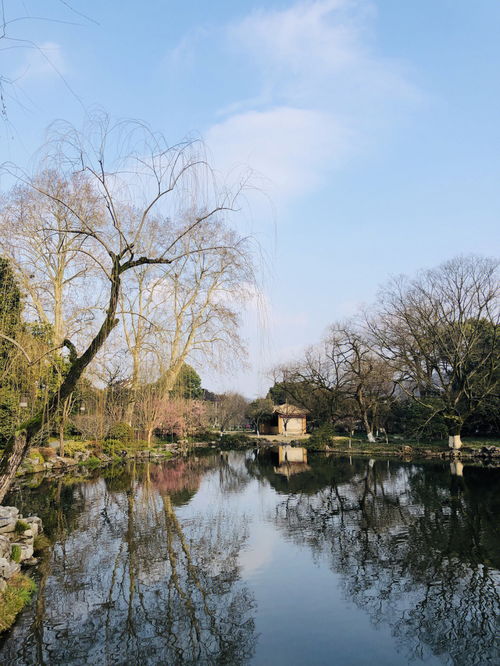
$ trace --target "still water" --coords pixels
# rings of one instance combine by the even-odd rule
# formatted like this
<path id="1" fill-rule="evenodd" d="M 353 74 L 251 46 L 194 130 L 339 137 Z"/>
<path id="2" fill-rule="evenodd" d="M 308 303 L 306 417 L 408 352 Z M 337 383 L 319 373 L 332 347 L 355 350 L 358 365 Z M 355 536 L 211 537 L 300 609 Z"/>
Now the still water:
<path id="1" fill-rule="evenodd" d="M 499 664 L 498 625 L 500 566 L 500 471 L 465 466 L 462 477 L 451 473 L 448 462 L 418 464 L 395 461 L 310 456 L 307 464 L 278 465 L 271 455 L 234 452 L 186 458 L 161 464 L 135 465 L 99 472 L 91 479 L 44 480 L 35 488 L 19 490 L 8 499 L 27 513 L 40 514 L 52 544 L 37 570 L 38 594 L 0 645 L 0 664 L 231 664 L 302 665 Z"/>

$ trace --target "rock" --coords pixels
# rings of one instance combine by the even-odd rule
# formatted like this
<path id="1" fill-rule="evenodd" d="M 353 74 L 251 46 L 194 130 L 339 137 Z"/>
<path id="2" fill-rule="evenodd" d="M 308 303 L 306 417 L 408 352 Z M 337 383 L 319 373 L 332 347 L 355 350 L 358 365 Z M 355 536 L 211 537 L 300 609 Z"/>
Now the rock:
<path id="1" fill-rule="evenodd" d="M 25 522 L 29 524 L 34 536 L 43 533 L 43 528 L 41 519 L 37 516 L 31 516 L 24 518 Z"/>
<path id="2" fill-rule="evenodd" d="M 19 519 L 19 511 L 16 507 L 4 506 L 0 506 L 0 518 L 9 518 L 15 520 Z"/>
<path id="3" fill-rule="evenodd" d="M 7 585 L 6 581 L 2 578 L 0 578 L 0 593 L 4 592 L 7 586 Z"/>
<path id="4" fill-rule="evenodd" d="M 497 447 L 493 445 L 489 445 L 487 446 L 483 446 L 480 451 L 481 455 L 489 457 L 495 457 L 500 455 L 500 447 Z"/>
<path id="5" fill-rule="evenodd" d="M 0 559 L 0 577 L 6 578 L 8 577 L 8 573 L 10 570 L 10 558 L 2 557 Z"/>
<path id="6" fill-rule="evenodd" d="M 54 459 L 55 461 L 54 467 L 59 468 L 76 465 L 78 461 L 74 458 L 63 456 L 65 457 L 58 456 Z"/>
<path id="7" fill-rule="evenodd" d="M 21 567 L 19 563 L 7 560 L 6 558 L 0 558 L 0 577 L 8 580 L 15 574 L 19 572 Z"/>
<path id="8" fill-rule="evenodd" d="M 15 519 L 4 517 L 6 518 L 0 518 L 0 534 L 11 533 L 15 531 L 15 528 L 17 520 Z"/>
<path id="9" fill-rule="evenodd" d="M 23 564 L 27 566 L 35 566 L 39 563 L 40 559 L 35 557 L 31 557 L 22 562 L 24 563 Z"/>
<path id="10" fill-rule="evenodd" d="M 4 536 L 0 536 L 0 558 L 5 558 L 10 559 L 11 551 L 11 544 L 10 540 L 6 537 Z"/>

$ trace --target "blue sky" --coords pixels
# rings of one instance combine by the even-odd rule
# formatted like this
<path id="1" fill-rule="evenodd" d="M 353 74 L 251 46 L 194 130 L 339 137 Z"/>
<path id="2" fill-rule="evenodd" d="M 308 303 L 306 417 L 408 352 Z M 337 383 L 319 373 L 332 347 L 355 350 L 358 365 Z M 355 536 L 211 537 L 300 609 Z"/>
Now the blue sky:
<path id="1" fill-rule="evenodd" d="M 268 310 L 264 327 L 253 306 L 245 315 L 244 332 L 250 343 L 250 367 L 228 377 L 200 371 L 205 384 L 217 390 L 238 389 L 252 397 L 268 389 L 267 371 L 273 364 L 296 356 L 304 346 L 318 340 L 328 323 L 351 315 L 359 305 L 373 300 L 377 287 L 391 275 L 431 266 L 460 253 L 498 254 L 500 198 L 500 3 L 496 0 L 472 3 L 468 0 L 323 0 L 299 2 L 201 1 L 100 2 L 72 0 L 71 7 L 91 18 L 87 20 L 55 0 L 45 2 L 42 13 L 37 2 L 6 2 L 7 16 L 42 15 L 57 21 L 33 20 L 12 23 L 11 34 L 35 41 L 48 59 L 32 48 L 3 51 L 2 73 L 16 80 L 6 98 L 10 124 L 2 129 L 0 161 L 12 160 L 24 166 L 43 141 L 46 126 L 57 117 L 80 125 L 86 108 L 101 107 L 115 117 L 139 117 L 163 132 L 173 144 L 187 135 L 204 136 L 214 163 L 225 174 L 245 164 L 256 171 L 262 194 L 251 201 L 251 227 L 269 253 L 265 297 Z"/>

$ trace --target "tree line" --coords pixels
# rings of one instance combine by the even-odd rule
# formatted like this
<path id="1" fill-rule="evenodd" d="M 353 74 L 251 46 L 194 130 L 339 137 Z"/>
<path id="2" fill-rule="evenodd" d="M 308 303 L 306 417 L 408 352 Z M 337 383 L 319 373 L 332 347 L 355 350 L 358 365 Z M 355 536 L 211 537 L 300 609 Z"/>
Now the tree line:
<path id="1" fill-rule="evenodd" d="M 386 435 L 388 431 L 421 438 L 440 439 L 447 435 L 451 449 L 461 448 L 461 434 L 497 434 L 500 430 L 500 369 L 498 260 L 476 256 L 462 256 L 450 260 L 435 268 L 423 271 L 414 277 L 401 276 L 392 279 L 381 289 L 374 304 L 350 320 L 332 324 L 320 342 L 306 349 L 298 360 L 281 365 L 274 370 L 275 382 L 269 393 L 274 402 L 292 402 L 309 410 L 311 426 L 340 429 L 351 433 L 361 428 L 369 441 L 375 441 L 376 433 Z"/>

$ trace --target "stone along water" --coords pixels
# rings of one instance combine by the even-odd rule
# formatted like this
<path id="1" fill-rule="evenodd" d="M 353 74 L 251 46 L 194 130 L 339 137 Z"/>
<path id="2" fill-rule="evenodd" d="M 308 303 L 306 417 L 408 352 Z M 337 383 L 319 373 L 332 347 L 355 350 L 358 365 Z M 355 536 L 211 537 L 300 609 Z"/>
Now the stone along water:
<path id="1" fill-rule="evenodd" d="M 495 617 L 499 610 L 500 522 L 499 470 L 464 467 L 462 477 L 446 463 L 413 464 L 393 461 L 310 456 L 307 463 L 279 465 L 270 455 L 257 456 L 250 452 L 192 457 L 157 465 L 130 466 L 99 473 L 92 479 L 44 481 L 36 488 L 19 490 L 8 498 L 9 503 L 41 517 L 53 544 L 37 570 L 38 594 L 0 645 L 0 664 L 282 664 L 499 664 Z"/>

